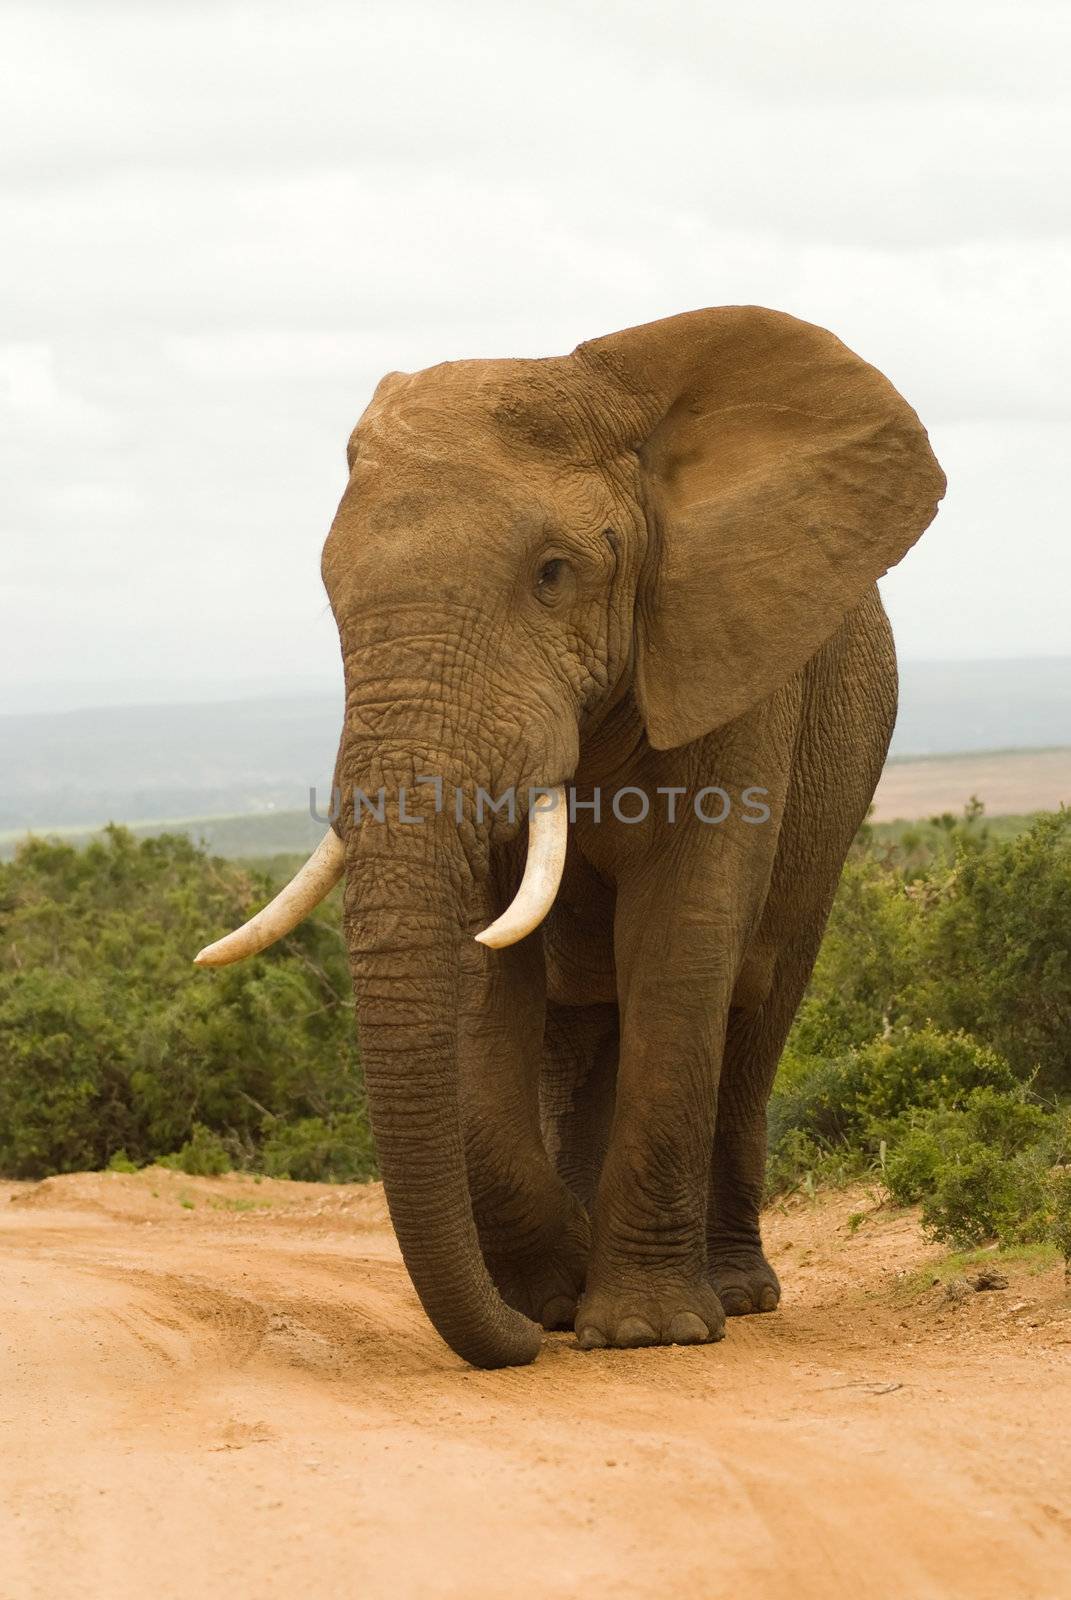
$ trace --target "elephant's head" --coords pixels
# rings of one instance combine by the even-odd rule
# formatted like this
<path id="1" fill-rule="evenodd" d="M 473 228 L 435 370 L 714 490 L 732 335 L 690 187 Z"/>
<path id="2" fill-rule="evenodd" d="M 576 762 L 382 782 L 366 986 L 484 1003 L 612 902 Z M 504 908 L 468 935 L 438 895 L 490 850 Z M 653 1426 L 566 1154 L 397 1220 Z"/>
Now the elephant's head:
<path id="1" fill-rule="evenodd" d="M 573 776 L 586 732 L 615 705 L 633 706 L 651 746 L 681 746 L 747 711 L 798 670 L 930 522 L 945 482 L 916 415 L 888 382 L 826 331 L 761 308 L 720 308 L 683 315 L 588 342 L 563 359 L 458 362 L 383 379 L 349 443 L 349 482 L 326 543 L 322 569 L 342 642 L 347 704 L 335 778 L 344 793 L 407 790 L 407 806 L 422 822 L 355 820 L 350 805 L 297 880 L 249 926 L 201 953 L 205 965 L 237 959 L 286 932 L 346 870 L 346 926 L 358 1007 L 362 1055 L 387 1198 L 406 1262 L 432 1321 L 456 1351 L 480 1366 L 524 1362 L 537 1351 L 539 1330 L 497 1297 L 483 1265 L 469 1204 L 458 1108 L 457 1007 L 459 937 L 510 825 L 492 813 L 477 821 L 472 796 L 559 785 Z M 496 924 L 490 943 L 521 937 L 548 911 L 561 872 L 563 811 L 533 814 L 522 903 Z M 467 797 L 436 810 L 431 777 Z"/>

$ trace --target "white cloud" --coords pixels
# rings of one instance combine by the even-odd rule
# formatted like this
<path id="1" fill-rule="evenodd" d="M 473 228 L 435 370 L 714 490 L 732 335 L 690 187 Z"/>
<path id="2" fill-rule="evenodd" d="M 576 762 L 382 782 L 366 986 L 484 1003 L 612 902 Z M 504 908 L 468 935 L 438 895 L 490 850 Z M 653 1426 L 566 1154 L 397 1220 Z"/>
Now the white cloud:
<path id="1" fill-rule="evenodd" d="M 1064 534 L 1071 495 L 1071 466 L 1066 423 L 1002 419 L 945 424 L 930 431 L 949 478 L 948 497 L 937 519 L 920 543 L 882 583 L 883 592 L 902 655 L 918 658 L 978 658 L 1071 654 L 1068 601 L 1071 590 L 1071 545 Z"/>
<path id="2" fill-rule="evenodd" d="M 219 673 L 252 672 L 272 630 L 284 633 L 272 670 L 332 677 L 336 653 L 318 579 L 318 549 L 341 487 L 343 442 L 381 372 L 461 355 L 552 354 L 602 331 L 703 304 L 759 300 L 826 324 L 890 375 L 928 421 L 952 481 L 947 510 L 886 587 L 904 649 L 916 655 L 1059 652 L 1071 647 L 1058 596 L 1071 578 L 1063 536 L 1071 328 L 1062 303 L 1071 274 L 1071 114 L 1064 94 L 1071 15 L 1064 5 L 908 1 L 876 12 L 842 0 L 712 7 L 703 0 L 525 3 L 308 0 L 308 4 L 40 3 L 10 8 L 0 80 L 0 194 L 7 241 L 0 268 L 0 387 L 11 468 L 5 517 L 11 609 L 1 648 L 8 673 L 32 681 L 44 618 L 51 623 L 50 674 L 77 679 L 87 655 L 115 679 L 173 675 L 195 649 Z"/>

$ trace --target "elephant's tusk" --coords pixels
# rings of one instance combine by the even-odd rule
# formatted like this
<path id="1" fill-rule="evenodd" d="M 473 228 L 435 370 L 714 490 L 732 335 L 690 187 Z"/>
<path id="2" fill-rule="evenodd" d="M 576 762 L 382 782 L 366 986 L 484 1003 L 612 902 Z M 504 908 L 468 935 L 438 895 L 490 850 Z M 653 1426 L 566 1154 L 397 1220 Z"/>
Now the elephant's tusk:
<path id="1" fill-rule="evenodd" d="M 477 941 L 493 948 L 502 948 L 514 944 L 531 932 L 544 920 L 554 902 L 563 875 L 568 831 L 568 815 L 564 785 L 540 795 L 530 811 L 528 849 L 524 873 L 517 894 L 505 912 L 485 930 L 475 936 Z"/>
<path id="2" fill-rule="evenodd" d="M 342 876 L 344 863 L 344 846 L 333 830 L 329 830 L 314 852 L 293 878 L 271 902 L 238 929 L 201 950 L 193 960 L 201 966 L 223 966 L 260 952 L 288 933 L 322 901 Z"/>

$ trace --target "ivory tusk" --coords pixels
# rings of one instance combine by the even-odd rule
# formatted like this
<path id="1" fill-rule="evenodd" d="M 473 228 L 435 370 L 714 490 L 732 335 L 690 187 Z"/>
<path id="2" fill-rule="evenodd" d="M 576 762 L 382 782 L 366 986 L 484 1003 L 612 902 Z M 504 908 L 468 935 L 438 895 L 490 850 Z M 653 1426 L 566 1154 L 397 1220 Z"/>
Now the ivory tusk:
<path id="1" fill-rule="evenodd" d="M 554 902 L 563 875 L 568 831 L 568 816 L 564 786 L 560 786 L 540 796 L 530 810 L 528 848 L 525 869 L 518 891 L 510 905 L 497 920 L 475 937 L 477 942 L 496 949 L 514 944 L 531 932 L 544 920 Z"/>
<path id="2" fill-rule="evenodd" d="M 223 966 L 260 952 L 288 933 L 322 901 L 342 876 L 344 864 L 344 846 L 333 830 L 329 831 L 305 864 L 272 901 L 237 930 L 202 949 L 193 960 L 200 966 Z"/>

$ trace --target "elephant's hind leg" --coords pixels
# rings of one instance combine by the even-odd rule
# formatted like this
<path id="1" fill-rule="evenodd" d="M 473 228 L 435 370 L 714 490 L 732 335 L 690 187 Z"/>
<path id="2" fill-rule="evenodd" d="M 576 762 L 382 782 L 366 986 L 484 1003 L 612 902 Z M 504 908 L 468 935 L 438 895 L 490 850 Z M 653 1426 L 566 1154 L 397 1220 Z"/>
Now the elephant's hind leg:
<path id="1" fill-rule="evenodd" d="M 711 1167 L 707 1220 L 708 1274 L 728 1316 L 773 1311 L 780 1301 L 780 1283 L 763 1250 L 760 1223 L 766 1164 L 766 1104 L 787 1034 L 806 984 L 811 962 L 797 960 L 789 973 L 774 972 L 772 993 L 757 1010 L 734 1008 L 730 1011 Z"/>
<path id="2" fill-rule="evenodd" d="M 547 1151 L 558 1173 L 584 1207 L 591 1209 L 612 1123 L 619 1044 L 619 1016 L 616 1002 L 571 1006 L 548 1002 L 540 1094 L 541 1120 Z"/>
<path id="3" fill-rule="evenodd" d="M 767 1104 L 784 1044 L 810 977 L 845 859 L 874 794 L 895 716 L 895 664 L 888 627 L 875 592 L 848 620 L 807 668 L 802 718 L 778 849 L 759 929 L 741 969 L 729 1016 L 713 1148 L 707 1218 L 708 1272 L 729 1316 L 773 1310 L 780 1299 L 780 1284 L 762 1249 L 759 1219 L 765 1181 Z"/>
<path id="4" fill-rule="evenodd" d="M 707 1214 L 708 1273 L 728 1316 L 773 1311 L 780 1301 L 780 1283 L 762 1248 L 760 1222 L 767 1154 L 767 1104 L 785 1042 L 810 977 L 839 877 L 841 857 L 816 860 L 794 833 L 790 806 L 783 839 L 758 935 L 745 964 L 729 1016 L 713 1146 Z"/>

